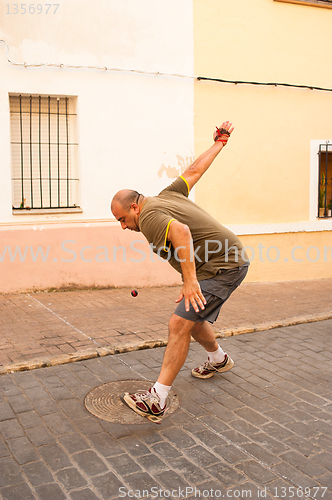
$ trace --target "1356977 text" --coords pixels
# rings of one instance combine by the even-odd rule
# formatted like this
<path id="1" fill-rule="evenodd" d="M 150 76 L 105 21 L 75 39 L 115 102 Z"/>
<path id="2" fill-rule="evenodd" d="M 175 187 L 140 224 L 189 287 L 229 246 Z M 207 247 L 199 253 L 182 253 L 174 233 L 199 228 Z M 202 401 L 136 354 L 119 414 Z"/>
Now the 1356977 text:
<path id="1" fill-rule="evenodd" d="M 38 14 L 36 15 L 47 14 L 56 14 L 56 13 L 60 5 L 61 4 L 17 4 L 6 4 L 6 14 L 12 15 L 25 14 L 31 15 Z"/>

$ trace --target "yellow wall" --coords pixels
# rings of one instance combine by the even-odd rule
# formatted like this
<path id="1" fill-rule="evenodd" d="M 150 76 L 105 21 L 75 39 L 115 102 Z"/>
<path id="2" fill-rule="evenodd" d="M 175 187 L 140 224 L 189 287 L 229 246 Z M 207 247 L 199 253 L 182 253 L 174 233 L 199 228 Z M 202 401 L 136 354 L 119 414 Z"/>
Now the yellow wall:
<path id="1" fill-rule="evenodd" d="M 228 145 L 196 187 L 196 201 L 224 225 L 256 225 L 270 223 L 293 223 L 309 220 L 310 184 L 310 140 L 332 140 L 332 92 L 293 88 L 244 85 L 197 81 L 195 85 L 195 157 L 211 145 L 214 126 L 227 119 L 234 123 L 235 130 Z M 332 10 L 265 0 L 238 0 L 230 2 L 211 0 L 194 0 L 195 75 L 230 80 L 243 80 L 261 82 L 278 82 L 326 87 L 331 88 L 332 75 L 331 66 L 327 64 L 326 55 L 332 51 L 331 27 L 332 23 Z M 314 262 L 309 265 L 290 262 L 284 263 L 255 264 L 255 272 L 251 270 L 251 281 L 298 279 L 331 276 L 331 264 Z M 269 241 L 284 248 L 294 238 L 308 247 L 314 240 L 331 241 L 331 232 L 320 233 L 318 228 L 318 233 L 245 236 L 241 238 L 245 242 Z"/>
<path id="2" fill-rule="evenodd" d="M 196 157 L 209 146 L 212 140 L 213 124 L 218 124 L 226 118 L 234 122 L 235 129 L 229 143 L 197 187 L 196 192 L 196 200 L 223 223 L 232 224 L 253 224 L 271 222 L 287 222 L 308 220 L 309 210 L 310 139 L 332 137 L 332 94 L 303 90 L 279 88 L 239 86 L 214 83 L 197 82 L 195 92 L 195 111 Z"/>
<path id="3" fill-rule="evenodd" d="M 305 233 L 296 233 L 268 234 L 241 236 L 241 240 L 245 247 L 249 258 L 251 260 L 250 269 L 245 281 L 252 282 L 279 281 L 288 281 L 306 279 L 320 279 L 332 277 L 332 232 L 327 232 Z"/>
<path id="4" fill-rule="evenodd" d="M 193 0 L 194 14 L 195 72 L 197 75 L 230 79 L 265 81 L 282 81 L 286 82 L 331 87 L 331 80 L 327 56 L 331 53 L 332 45 L 331 33 L 332 11 L 310 6 L 281 3 L 270 0 L 234 0 L 228 2 L 224 0 Z"/>

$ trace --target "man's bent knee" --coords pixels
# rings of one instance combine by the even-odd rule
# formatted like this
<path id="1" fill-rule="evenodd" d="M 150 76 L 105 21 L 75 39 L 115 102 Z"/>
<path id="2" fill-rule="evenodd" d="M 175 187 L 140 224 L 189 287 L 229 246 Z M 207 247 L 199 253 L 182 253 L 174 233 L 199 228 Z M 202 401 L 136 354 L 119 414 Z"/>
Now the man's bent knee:
<path id="1" fill-rule="evenodd" d="M 191 333 L 195 325 L 195 322 L 188 320 L 185 319 L 175 314 L 173 314 L 170 319 L 169 324 L 169 332 L 172 333 L 177 333 L 181 332 L 186 333 Z"/>

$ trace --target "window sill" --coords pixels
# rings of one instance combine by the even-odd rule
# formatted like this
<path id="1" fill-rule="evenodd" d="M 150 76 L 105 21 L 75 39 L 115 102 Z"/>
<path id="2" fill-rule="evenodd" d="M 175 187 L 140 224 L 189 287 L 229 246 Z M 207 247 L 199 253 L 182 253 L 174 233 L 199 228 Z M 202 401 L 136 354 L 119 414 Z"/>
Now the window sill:
<path id="1" fill-rule="evenodd" d="M 83 213 L 83 211 L 81 207 L 74 207 L 70 208 L 66 208 L 36 209 L 17 209 L 13 208 L 12 210 L 12 214 L 15 215 L 49 215 L 58 214 L 79 213 Z"/>
<path id="2" fill-rule="evenodd" d="M 325 8 L 332 9 L 332 3 L 325 2 L 322 0 L 273 0 L 276 1 L 286 3 L 290 3 L 303 5 L 307 5 L 312 6 Z"/>

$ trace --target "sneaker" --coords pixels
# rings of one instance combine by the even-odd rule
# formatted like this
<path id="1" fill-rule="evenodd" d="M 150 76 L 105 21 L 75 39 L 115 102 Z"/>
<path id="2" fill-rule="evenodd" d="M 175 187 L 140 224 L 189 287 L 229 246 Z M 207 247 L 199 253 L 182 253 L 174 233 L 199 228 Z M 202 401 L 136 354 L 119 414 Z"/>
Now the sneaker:
<path id="1" fill-rule="evenodd" d="M 148 391 L 139 391 L 133 394 L 128 393 L 124 393 L 121 397 L 122 401 L 129 407 L 139 415 L 145 417 L 151 421 L 155 423 L 160 423 L 167 409 L 167 404 L 161 409 L 160 402 L 160 397 L 152 386 Z"/>
<path id="2" fill-rule="evenodd" d="M 234 365 L 234 361 L 226 354 L 223 362 L 215 364 L 210 363 L 209 359 L 199 367 L 193 369 L 191 373 L 194 377 L 203 379 L 207 379 L 212 377 L 216 373 L 220 373 L 225 372 L 231 369 Z"/>

